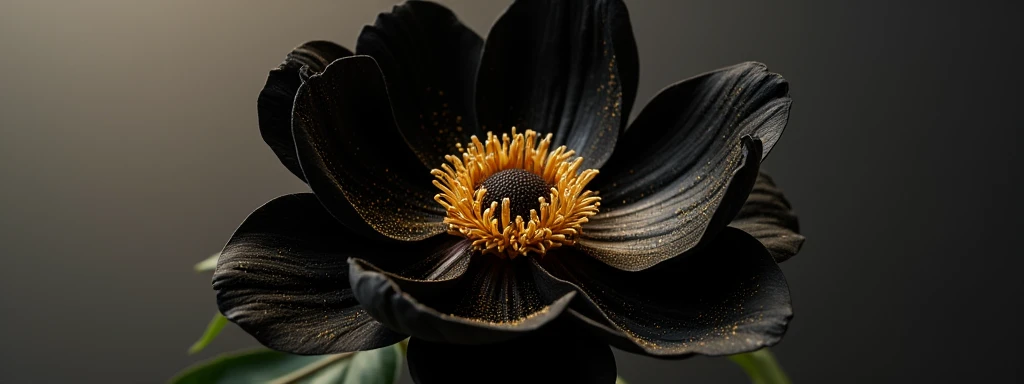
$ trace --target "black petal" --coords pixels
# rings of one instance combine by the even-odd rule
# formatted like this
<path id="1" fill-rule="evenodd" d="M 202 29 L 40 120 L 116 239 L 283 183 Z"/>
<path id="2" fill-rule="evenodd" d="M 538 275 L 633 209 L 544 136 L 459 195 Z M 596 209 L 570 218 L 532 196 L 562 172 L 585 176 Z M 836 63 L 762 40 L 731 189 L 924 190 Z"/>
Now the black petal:
<path id="1" fill-rule="evenodd" d="M 409 345 L 408 356 L 409 369 L 415 383 L 421 384 L 444 383 L 559 383 L 614 383 L 616 379 L 616 369 L 614 357 L 608 345 L 598 339 L 582 333 L 561 322 L 555 322 L 533 333 L 502 343 L 470 346 L 429 342 L 418 338 L 412 338 Z"/>
<path id="2" fill-rule="evenodd" d="M 788 285 L 781 271 L 765 248 L 753 237 L 735 228 L 726 228 L 700 252 L 639 272 L 621 271 L 571 249 L 544 258 L 541 265 L 553 275 L 575 286 L 580 292 L 570 311 L 578 319 L 604 333 L 607 341 L 624 350 L 664 357 L 686 357 L 694 354 L 711 355 L 726 355 L 751 351 L 777 343 L 785 332 L 792 313 Z"/>
<path id="3" fill-rule="evenodd" d="M 374 60 L 368 56 L 354 56 L 335 61 L 320 74 L 313 75 L 300 87 L 294 106 L 293 129 L 300 162 L 309 185 L 327 209 L 345 225 L 364 234 L 371 233 L 370 228 L 390 238 L 407 241 L 424 239 L 445 231 L 443 208 L 432 199 L 436 192 L 431 183 L 433 178 L 407 147 L 396 126 L 382 75 Z"/>
<path id="4" fill-rule="evenodd" d="M 754 184 L 760 164 L 761 142 L 746 136 L 739 147 L 733 148 L 722 157 L 706 165 L 716 173 L 705 173 L 695 177 L 690 184 L 684 184 L 685 179 L 678 180 L 667 188 L 647 195 L 640 192 L 641 199 L 631 204 L 621 204 L 614 208 L 604 208 L 608 197 L 602 196 L 602 212 L 591 218 L 584 228 L 576 247 L 605 263 L 623 270 L 636 271 L 645 269 L 689 251 L 696 251 L 700 242 L 713 238 L 738 212 Z"/>
<path id="5" fill-rule="evenodd" d="M 426 340 L 437 342 L 463 344 L 477 344 L 505 341 L 538 328 L 558 317 L 575 294 L 571 287 L 561 286 L 527 260 L 509 260 L 487 255 L 474 256 L 466 273 L 446 280 L 424 281 L 388 272 L 359 258 L 351 260 L 350 280 L 357 299 L 371 315 L 392 329 Z"/>
<path id="6" fill-rule="evenodd" d="M 291 127 L 292 109 L 296 93 L 303 80 L 313 73 L 321 72 L 329 64 L 339 58 L 351 56 L 352 52 L 331 42 L 323 41 L 310 41 L 292 50 L 278 67 L 270 71 L 266 84 L 260 94 L 257 102 L 260 132 L 264 140 L 271 148 L 286 168 L 301 179 L 305 180 L 298 162 Z"/>
<path id="7" fill-rule="evenodd" d="M 481 125 L 485 130 L 506 131 L 512 127 L 554 133 L 554 146 L 565 145 L 584 158 L 583 168 L 598 168 L 608 159 L 622 129 L 626 124 L 635 96 L 638 79 L 638 57 L 627 10 L 621 0 L 554 1 L 550 0 L 519 0 L 512 4 L 495 24 L 487 38 L 478 79 L 477 107 Z"/>
<path id="8" fill-rule="evenodd" d="M 283 196 L 269 202 L 252 213 L 236 231 L 222 252 L 213 279 L 220 311 L 263 344 L 277 350 L 299 354 L 322 354 L 378 348 L 395 343 L 406 336 L 387 329 L 361 309 L 349 288 L 347 258 L 353 255 L 371 256 L 381 252 L 378 245 L 367 242 L 344 228 L 323 208 L 314 195 L 308 193 Z M 400 265 L 411 263 L 410 257 L 381 261 Z"/>
<path id="9" fill-rule="evenodd" d="M 457 143 L 468 143 L 471 135 L 478 134 L 474 104 L 475 80 L 484 41 L 474 32 L 462 24 L 452 12 L 441 5 L 429 2 L 411 1 L 394 7 L 391 13 L 381 13 L 374 26 L 366 26 L 360 35 L 356 50 L 358 55 L 371 55 L 380 66 L 386 80 L 399 129 L 421 162 L 429 169 L 437 168 L 444 160 L 444 155 L 458 154 Z"/>
<path id="10" fill-rule="evenodd" d="M 758 177 L 753 189 L 737 216 L 730 224 L 752 235 L 764 244 L 777 262 L 782 262 L 797 254 L 805 241 L 805 237 L 799 234 L 799 226 L 797 217 L 789 202 L 768 174 L 761 172 Z"/>
<path id="11" fill-rule="evenodd" d="M 734 218 L 756 179 L 759 162 L 780 136 L 788 118 L 790 101 L 787 82 L 758 63 L 747 63 L 705 74 L 676 84 L 664 90 L 648 104 L 622 138 L 614 154 L 589 187 L 600 192 L 602 199 L 601 213 L 593 217 L 584 229 L 580 244 L 593 256 L 621 269 L 640 270 L 681 254 L 697 246 L 702 239 L 712 236 Z M 749 136 L 764 146 L 761 152 L 743 161 L 743 140 Z"/>

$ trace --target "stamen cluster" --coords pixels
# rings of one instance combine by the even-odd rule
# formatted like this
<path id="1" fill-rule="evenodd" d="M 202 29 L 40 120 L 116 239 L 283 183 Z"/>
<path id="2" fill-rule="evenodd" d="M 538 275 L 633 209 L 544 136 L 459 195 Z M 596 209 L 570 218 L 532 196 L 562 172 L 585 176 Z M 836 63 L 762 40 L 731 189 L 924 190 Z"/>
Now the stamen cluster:
<path id="1" fill-rule="evenodd" d="M 430 172 L 437 178 L 432 183 L 443 192 L 434 197 L 447 211 L 448 232 L 472 240 L 472 246 L 482 252 L 511 257 L 524 256 L 531 252 L 542 255 L 551 249 L 566 245 L 573 245 L 589 217 L 597 214 L 601 198 L 584 188 L 599 172 L 593 168 L 578 172 L 584 158 L 574 157 L 575 152 L 562 146 L 548 152 L 552 137 L 550 133 L 538 142 L 538 134 L 530 129 L 521 135 L 513 127 L 511 136 L 504 134 L 500 137 L 489 133 L 483 143 L 474 135 L 467 148 L 458 147 L 463 156 L 449 155 L 445 157 L 448 163 Z M 552 186 L 548 197 L 539 196 L 537 209 L 531 209 L 527 218 L 518 215 L 511 217 L 510 200 L 506 197 L 501 200 L 501 210 L 497 201 L 485 204 L 486 189 L 480 185 L 492 175 L 506 169 L 522 169 L 536 174 Z"/>

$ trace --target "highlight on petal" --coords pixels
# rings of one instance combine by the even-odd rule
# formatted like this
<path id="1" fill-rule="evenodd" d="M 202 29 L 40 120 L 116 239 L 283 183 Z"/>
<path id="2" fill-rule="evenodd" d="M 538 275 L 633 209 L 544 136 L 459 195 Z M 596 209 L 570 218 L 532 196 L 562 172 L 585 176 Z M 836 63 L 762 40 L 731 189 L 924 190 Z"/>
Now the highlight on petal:
<path id="1" fill-rule="evenodd" d="M 626 7 L 621 0 L 554 1 L 535 0 L 518 0 L 513 3 L 493 26 L 486 41 L 477 84 L 477 106 L 481 125 L 485 131 L 508 132 L 513 127 L 554 134 L 554 147 L 565 145 L 584 158 L 583 169 L 598 168 L 608 159 L 628 118 L 635 96 L 639 74 L 638 55 Z"/>
<path id="2" fill-rule="evenodd" d="M 406 145 L 395 123 L 383 76 L 373 58 L 366 56 L 354 56 L 335 61 L 320 74 L 313 75 L 300 87 L 294 106 L 293 128 L 300 164 L 311 188 L 327 209 L 345 225 L 365 235 L 408 241 L 422 240 L 444 232 L 447 228 L 442 222 L 446 211 L 432 199 L 435 193 L 429 170 L 422 166 Z"/>
<path id="3" fill-rule="evenodd" d="M 641 270 L 689 251 L 712 238 L 737 215 L 755 180 L 760 162 L 777 140 L 786 124 L 791 103 L 786 82 L 781 76 L 768 72 L 762 63 L 746 63 L 705 74 L 673 85 L 660 92 L 644 109 L 623 136 L 614 154 L 591 185 L 602 197 L 602 212 L 591 218 L 580 239 L 581 248 L 593 256 L 620 269 Z"/>
<path id="4" fill-rule="evenodd" d="M 466 143 L 473 134 L 479 135 L 474 98 L 477 72 L 484 40 L 459 21 L 455 14 L 440 4 L 422 1 L 410 1 L 396 6 L 388 13 L 381 13 L 374 24 L 366 26 L 360 34 L 356 50 L 357 54 L 371 56 L 376 60 L 386 80 L 398 127 L 409 146 L 424 165 L 429 169 L 437 167 L 444 160 L 444 156 L 458 153 L 456 143 Z"/>
<path id="5" fill-rule="evenodd" d="M 305 180 L 296 155 L 296 150 L 292 135 L 291 123 L 292 109 L 295 97 L 302 82 L 311 75 L 323 71 L 326 66 L 335 60 L 343 57 L 352 56 L 352 51 L 328 41 L 309 41 L 293 49 L 278 67 L 270 71 L 265 85 L 258 98 L 257 102 L 260 132 L 264 140 L 288 169 L 300 179 Z"/>
<path id="6" fill-rule="evenodd" d="M 560 285 L 545 274 L 541 274 L 533 265 L 522 258 L 515 260 L 505 259 L 494 256 L 473 257 L 466 272 L 447 280 L 425 281 L 388 272 L 366 261 L 354 259 L 350 262 L 351 287 L 362 306 L 376 319 L 394 330 L 425 340 L 442 343 L 467 344 L 483 344 L 510 340 L 525 333 L 536 330 L 559 316 L 575 294 L 568 286 Z M 466 242 L 466 250 L 471 251 Z"/>
<path id="7" fill-rule="evenodd" d="M 419 384 L 446 383 L 487 383 L 491 384 L 550 383 L 594 383 L 613 384 L 616 379 L 616 367 L 614 357 L 608 345 L 562 321 L 557 321 L 534 332 L 506 342 L 481 345 L 461 345 L 432 342 L 416 338 L 410 340 L 408 355 L 409 368 L 414 381 Z"/>
<path id="8" fill-rule="evenodd" d="M 786 331 L 792 312 L 788 285 L 781 271 L 765 248 L 753 237 L 736 228 L 727 228 L 699 252 L 638 272 L 623 271 L 600 262 L 580 252 L 567 251 L 540 260 L 540 265 L 554 277 L 577 289 L 579 293 L 568 312 L 587 326 L 601 333 L 605 340 L 620 349 L 661 357 L 687 357 L 695 354 L 717 356 L 751 351 L 777 343 Z"/>
<path id="9" fill-rule="evenodd" d="M 351 257 L 364 257 L 389 268 L 423 274 L 449 269 L 456 262 L 426 256 L 443 252 L 453 244 L 449 236 L 416 243 L 374 243 L 362 238 L 338 223 L 323 207 L 312 193 L 279 196 L 252 213 L 235 232 L 223 250 L 213 277 L 213 287 L 216 291 L 218 307 L 224 315 L 269 348 L 296 354 L 325 354 L 378 348 L 396 343 L 407 336 L 388 329 L 363 310 L 350 289 L 347 259 Z"/>
<path id="10" fill-rule="evenodd" d="M 622 270 L 637 271 L 646 269 L 696 248 L 700 242 L 712 239 L 735 216 L 752 187 L 759 169 L 761 150 L 760 142 L 749 138 L 743 138 L 741 145 L 726 152 L 704 165 L 696 176 L 690 174 L 679 179 L 668 188 L 661 189 L 648 195 L 640 192 L 641 199 L 631 204 L 623 204 L 602 196 L 602 212 L 592 217 L 580 237 L 577 247 L 596 259 Z"/>
<path id="11" fill-rule="evenodd" d="M 759 240 L 769 250 L 776 262 L 782 262 L 798 254 L 806 238 L 799 234 L 799 227 L 798 220 L 789 202 L 768 174 L 761 172 L 758 177 L 752 191 L 737 216 L 729 225 L 747 232 Z"/>

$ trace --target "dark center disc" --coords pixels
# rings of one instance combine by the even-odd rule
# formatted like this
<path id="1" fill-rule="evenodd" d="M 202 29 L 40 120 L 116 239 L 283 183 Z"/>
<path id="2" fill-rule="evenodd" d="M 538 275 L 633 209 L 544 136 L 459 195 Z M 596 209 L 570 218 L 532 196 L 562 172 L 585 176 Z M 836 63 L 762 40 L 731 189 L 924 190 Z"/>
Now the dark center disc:
<path id="1" fill-rule="evenodd" d="M 498 202 L 498 208 L 495 217 L 500 219 L 502 198 L 510 198 L 510 216 L 513 220 L 517 215 L 528 221 L 530 217 L 530 209 L 539 209 L 538 198 L 543 197 L 548 200 L 551 188 L 543 178 L 531 172 L 521 169 L 508 169 L 493 174 L 482 183 L 481 187 L 486 189 L 483 209 L 489 208 L 492 201 Z"/>

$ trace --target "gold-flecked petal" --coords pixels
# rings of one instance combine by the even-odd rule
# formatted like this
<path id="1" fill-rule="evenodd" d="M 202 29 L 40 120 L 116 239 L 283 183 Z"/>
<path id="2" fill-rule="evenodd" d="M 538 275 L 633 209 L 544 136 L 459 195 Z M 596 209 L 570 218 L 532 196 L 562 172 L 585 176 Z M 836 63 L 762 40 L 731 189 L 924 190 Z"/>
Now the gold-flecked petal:
<path id="1" fill-rule="evenodd" d="M 553 277 L 573 286 L 580 293 L 570 312 L 607 337 L 612 344 L 621 349 L 662 357 L 683 357 L 695 354 L 710 355 L 725 355 L 752 351 L 778 342 L 786 331 L 792 312 L 787 282 L 767 250 L 753 237 L 736 228 L 727 228 L 700 252 L 683 259 L 672 260 L 657 268 L 636 272 L 624 271 L 605 264 L 575 250 L 563 249 L 557 256 L 536 260 Z"/>
<path id="2" fill-rule="evenodd" d="M 736 215 L 753 186 L 761 161 L 777 141 L 787 123 L 791 104 L 788 82 L 777 74 L 769 72 L 764 64 L 749 62 L 706 73 L 665 88 L 645 107 L 620 140 L 612 156 L 592 183 L 603 199 L 602 212 L 592 218 L 578 244 L 591 255 L 616 268 L 635 271 L 645 269 L 695 249 L 710 240 Z"/>
<path id="3" fill-rule="evenodd" d="M 335 61 L 321 73 L 311 76 L 300 88 L 295 100 L 292 123 L 299 161 L 310 187 L 327 209 L 347 226 L 366 234 L 406 241 L 422 240 L 444 232 L 444 211 L 432 201 L 431 178 L 406 145 L 396 126 L 384 79 L 374 59 L 368 56 L 352 56 Z"/>
<path id="4" fill-rule="evenodd" d="M 577 294 L 571 289 L 553 286 L 545 274 L 539 272 L 537 267 L 524 258 L 472 257 L 469 268 L 462 274 L 449 280 L 430 282 L 398 276 L 358 259 L 350 259 L 350 283 L 355 297 L 369 314 L 393 330 L 418 338 L 439 342 L 462 344 L 481 344 L 509 340 L 537 329 L 557 318 Z"/>

